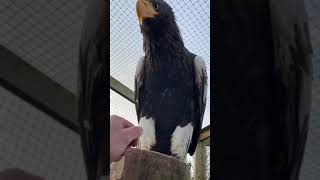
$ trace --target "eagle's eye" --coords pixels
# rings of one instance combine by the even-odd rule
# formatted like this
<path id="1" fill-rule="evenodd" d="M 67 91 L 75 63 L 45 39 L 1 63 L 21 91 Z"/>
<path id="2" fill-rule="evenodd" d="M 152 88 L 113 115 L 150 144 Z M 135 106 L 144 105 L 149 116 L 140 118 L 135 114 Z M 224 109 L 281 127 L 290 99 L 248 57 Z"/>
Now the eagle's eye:
<path id="1" fill-rule="evenodd" d="M 153 8 L 157 10 L 159 7 L 159 5 L 155 3 L 153 6 L 155 7 Z"/>

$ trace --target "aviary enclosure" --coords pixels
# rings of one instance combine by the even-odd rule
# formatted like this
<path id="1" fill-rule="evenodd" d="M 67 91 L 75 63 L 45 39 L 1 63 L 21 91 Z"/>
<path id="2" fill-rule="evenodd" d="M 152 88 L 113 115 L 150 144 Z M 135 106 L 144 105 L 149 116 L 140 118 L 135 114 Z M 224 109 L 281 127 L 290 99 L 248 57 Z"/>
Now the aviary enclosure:
<path id="1" fill-rule="evenodd" d="M 0 171 L 10 168 L 19 168 L 38 175 L 48 180 L 85 180 L 86 176 L 74 112 L 76 88 L 78 56 L 78 46 L 86 4 L 83 0 L 69 0 L 51 1 L 29 0 L 20 1 L 0 0 Z M 110 19 L 115 26 L 111 26 L 111 51 L 111 76 L 111 112 L 122 115 L 136 123 L 134 106 L 132 102 L 133 78 L 136 61 L 142 53 L 141 40 L 134 8 L 134 1 L 110 1 L 111 8 Z M 309 129 L 304 158 L 301 169 L 300 180 L 314 180 L 320 177 L 319 145 L 320 131 L 320 20 L 320 0 L 304 0 L 313 52 L 312 60 L 313 66 L 312 101 Z M 210 1 L 172 1 L 167 1 L 174 6 L 180 27 L 188 47 L 204 57 L 208 61 L 207 68 L 210 68 L 209 39 L 208 30 L 209 32 Z M 204 164 L 196 167 L 194 158 L 188 157 L 189 161 L 192 165 L 191 171 L 195 176 L 195 169 L 199 167 L 201 172 L 208 173 L 210 167 Z M 202 158 L 209 164 L 209 147 L 204 142 L 207 156 Z M 207 139 L 208 134 L 204 133 L 202 138 Z M 123 54 L 119 56 L 121 50 Z"/>
<path id="2" fill-rule="evenodd" d="M 120 115 L 130 120 L 135 124 L 138 124 L 133 96 L 134 86 L 134 78 L 137 65 L 139 58 L 144 55 L 143 51 L 142 34 L 140 33 L 139 22 L 136 13 L 136 1 L 116 0 L 110 1 L 110 80 L 111 84 L 110 97 L 110 113 Z M 206 0 L 176 1 L 168 0 L 167 3 L 172 7 L 186 47 L 192 52 L 203 57 L 205 61 L 208 75 L 208 83 L 210 80 L 210 1 Z M 191 175 L 193 179 L 210 179 L 210 100 L 210 82 L 208 88 L 207 103 L 202 127 L 203 129 L 197 151 L 193 157 L 188 156 L 187 160 L 190 166 Z M 111 179 L 113 174 L 117 170 L 113 169 L 111 173 Z"/>

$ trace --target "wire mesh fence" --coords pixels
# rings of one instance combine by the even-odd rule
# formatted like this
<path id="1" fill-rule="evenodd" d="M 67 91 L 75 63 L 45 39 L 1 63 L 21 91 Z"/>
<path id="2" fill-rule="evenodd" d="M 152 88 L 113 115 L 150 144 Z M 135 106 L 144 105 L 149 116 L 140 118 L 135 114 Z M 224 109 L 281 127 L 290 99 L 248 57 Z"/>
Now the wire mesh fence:
<path id="1" fill-rule="evenodd" d="M 110 115 L 118 115 L 128 120 L 134 124 L 137 125 L 138 123 L 136 114 L 135 105 L 131 102 L 126 99 L 114 91 L 110 89 L 110 104 L 111 102 L 110 109 Z"/>
<path id="2" fill-rule="evenodd" d="M 76 89 L 76 83 L 78 55 L 78 47 L 84 14 L 85 4 L 83 0 L 72 0 L 74 1 L 62 0 L 45 1 L 37 0 L 23 0 L 19 1 L 5 0 L 0 0 L 0 45 L 8 49 L 18 56 L 23 61 L 35 68 L 69 91 L 75 93 Z M 19 168 L 42 177 L 47 180 L 62 180 L 85 179 L 86 177 L 79 135 L 58 122 L 57 120 L 49 116 L 22 99 L 0 86 L 0 171 L 9 168 Z M 0 67 L 2 62 L 0 58 Z"/>
<path id="3" fill-rule="evenodd" d="M 76 89 L 76 83 L 78 55 L 78 47 L 84 14 L 85 7 L 86 5 L 83 0 L 72 0 L 74 1 L 62 0 L 45 1 L 39 0 L 21 0 L 17 1 L 7 0 L 0 0 L 0 44 L 12 51 L 26 62 L 45 74 L 70 91 L 75 93 Z"/>
<path id="4" fill-rule="evenodd" d="M 86 174 L 82 154 L 79 135 L 69 129 L 39 110 L 0 86 L 0 164 L 0 171 L 10 168 L 18 168 L 41 177 L 47 180 L 86 180 Z"/>
<path id="5" fill-rule="evenodd" d="M 70 91 L 75 93 L 76 85 L 76 77 L 78 46 L 85 6 L 83 0 L 54 0 L 50 1 L 30 0 L 13 1 L 9 0 L 0 0 L 0 44 L 11 50 L 28 63 L 35 67 Z M 29 109 L 29 105 L 2 89 L 0 93 L 0 129 L 0 144 L 2 155 L 0 152 L 0 169 L 7 167 L 12 167 L 18 164 L 22 167 L 27 167 L 34 171 L 38 171 L 42 174 L 48 173 L 46 168 L 56 172 L 52 179 L 72 179 L 73 176 L 63 170 L 58 170 L 55 165 L 47 166 L 45 160 L 54 159 L 59 152 L 50 153 L 51 143 L 44 140 L 37 140 L 36 136 L 41 136 L 49 138 L 60 138 L 69 132 L 60 132 L 61 127 L 54 127 L 57 125 L 42 125 L 38 123 L 32 123 L 31 119 L 36 119 L 40 122 L 55 121 L 32 108 L 23 112 L 22 109 Z M 137 59 L 143 55 L 142 46 L 142 37 L 135 12 L 135 1 L 119 0 L 111 0 L 111 43 L 111 75 L 131 89 L 133 89 L 133 80 Z M 174 10 L 185 44 L 191 51 L 205 59 L 208 70 L 210 73 L 210 39 L 209 35 L 210 27 L 210 0 L 190 0 L 181 1 L 167 0 Z M 320 163 L 313 160 L 319 151 L 319 124 L 317 120 L 320 115 L 318 108 L 319 104 L 320 80 L 320 57 L 319 48 L 320 26 L 319 15 L 320 3 L 316 0 L 306 0 L 309 17 L 309 23 L 314 53 L 313 61 L 314 65 L 313 106 L 305 159 L 302 168 L 301 178 L 306 179 L 313 179 L 319 177 Z M 126 118 L 136 119 L 134 105 L 114 92 L 110 92 L 111 98 L 114 113 L 122 113 Z M 25 149 L 21 140 L 32 144 L 35 148 Z M 26 150 L 34 158 L 26 160 L 22 152 Z M 9 156 L 2 154 L 6 152 L 12 152 L 17 149 L 21 151 Z M 60 144 L 60 147 L 65 147 L 57 140 L 55 145 Z M 38 157 L 44 151 L 49 154 Z M 40 142 L 44 141 L 42 147 L 37 146 Z M 74 142 L 75 137 L 71 137 L 69 141 Z M 81 180 L 81 173 L 75 172 L 78 176 Z M 8 144 L 11 140 L 16 144 Z M 206 111 L 209 112 L 210 103 Z M 56 164 L 62 163 L 58 159 Z M 210 166 L 207 166 L 208 175 Z M 21 126 L 22 130 L 16 128 Z M 9 157 L 15 159 L 10 161 Z M 32 165 L 26 163 L 28 160 Z M 11 131 L 7 130 L 16 127 Z M 206 158 L 209 163 L 210 158 Z M 39 168 L 37 164 L 42 164 Z"/>

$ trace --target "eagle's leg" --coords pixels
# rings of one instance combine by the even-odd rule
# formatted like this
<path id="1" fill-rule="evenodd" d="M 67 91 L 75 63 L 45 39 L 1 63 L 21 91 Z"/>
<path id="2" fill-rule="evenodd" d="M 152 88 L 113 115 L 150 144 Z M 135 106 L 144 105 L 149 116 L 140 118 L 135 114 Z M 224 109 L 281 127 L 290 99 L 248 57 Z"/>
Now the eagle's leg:
<path id="1" fill-rule="evenodd" d="M 185 126 L 181 127 L 182 126 L 177 126 L 171 137 L 171 150 L 172 156 L 180 160 L 185 161 L 185 160 L 188 150 L 192 136 L 193 132 L 193 127 L 191 123 L 189 123 Z"/>
<path id="2" fill-rule="evenodd" d="M 138 148 L 141 149 L 147 150 L 151 150 L 152 146 L 156 143 L 155 126 L 155 121 L 151 118 L 142 117 L 139 122 L 139 126 L 143 128 L 143 133 L 142 135 L 139 139 Z"/>

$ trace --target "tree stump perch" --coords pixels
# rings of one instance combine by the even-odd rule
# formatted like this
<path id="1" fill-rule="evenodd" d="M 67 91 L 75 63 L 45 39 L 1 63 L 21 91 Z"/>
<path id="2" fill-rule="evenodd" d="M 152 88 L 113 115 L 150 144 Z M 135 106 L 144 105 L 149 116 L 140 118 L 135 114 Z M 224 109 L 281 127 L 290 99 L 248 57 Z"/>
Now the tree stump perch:
<path id="1" fill-rule="evenodd" d="M 111 175 L 111 179 L 118 180 L 190 180 L 190 170 L 187 164 L 181 161 L 170 156 L 155 152 L 137 149 L 135 149 L 131 152 L 129 152 L 123 160 L 119 162 L 120 165 L 113 164 L 114 167 L 118 166 L 118 169 L 111 167 L 111 171 L 120 171 L 118 172 L 111 172 L 111 174 L 121 174 L 121 178 L 112 177 Z"/>
<path id="2" fill-rule="evenodd" d="M 206 178 L 206 160 L 207 162 L 206 148 L 205 144 L 201 142 L 198 142 L 197 148 L 196 151 L 196 155 L 194 156 L 195 168 L 195 179 L 198 180 L 205 180 Z"/>

